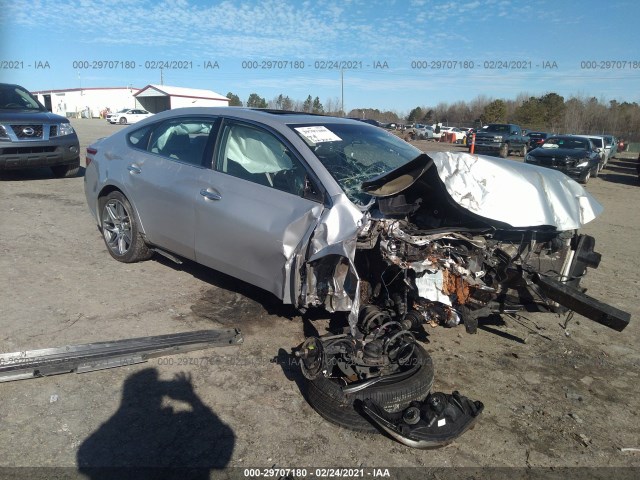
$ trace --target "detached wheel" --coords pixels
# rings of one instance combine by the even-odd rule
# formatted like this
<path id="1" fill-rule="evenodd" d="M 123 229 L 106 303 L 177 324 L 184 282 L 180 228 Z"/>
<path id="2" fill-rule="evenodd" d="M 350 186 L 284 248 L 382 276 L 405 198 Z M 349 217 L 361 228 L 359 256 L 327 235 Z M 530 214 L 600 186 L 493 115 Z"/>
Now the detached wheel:
<path id="1" fill-rule="evenodd" d="M 119 124 L 123 124 L 121 125 L 127 124 L 127 121 L 126 117 L 121 117 L 119 120 Z"/>
<path id="2" fill-rule="evenodd" d="M 414 357 L 416 368 L 408 371 L 403 375 L 383 380 L 357 392 L 345 394 L 343 390 L 344 382 L 339 379 L 329 378 L 321 376 L 313 380 L 307 380 L 307 399 L 310 405 L 324 418 L 334 424 L 356 431 L 373 433 L 379 431 L 365 416 L 359 412 L 359 403 L 366 399 L 371 399 L 387 411 L 393 413 L 404 410 L 411 402 L 424 400 L 431 390 L 434 375 L 431 357 L 421 346 L 416 345 Z"/>
<path id="3" fill-rule="evenodd" d="M 150 258 L 153 253 L 147 246 L 139 231 L 131 205 L 126 197 L 120 191 L 113 191 L 100 201 L 101 227 L 104 241 L 111 256 L 118 261 L 126 263 L 132 263 Z"/>
<path id="4" fill-rule="evenodd" d="M 499 151 L 499 157 L 503 158 L 507 158 L 509 153 L 509 148 L 507 144 L 502 144 Z"/>
<path id="5" fill-rule="evenodd" d="M 66 165 L 62 165 L 54 166 L 50 167 L 55 178 L 71 178 L 77 176 L 80 166 L 80 162 L 78 158 L 74 163 Z"/>

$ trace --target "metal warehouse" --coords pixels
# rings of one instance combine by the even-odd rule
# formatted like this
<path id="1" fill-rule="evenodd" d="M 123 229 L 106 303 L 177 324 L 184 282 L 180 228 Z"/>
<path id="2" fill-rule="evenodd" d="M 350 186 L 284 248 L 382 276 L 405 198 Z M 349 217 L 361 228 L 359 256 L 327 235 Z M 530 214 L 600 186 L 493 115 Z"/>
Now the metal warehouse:
<path id="1" fill-rule="evenodd" d="M 222 95 L 210 90 L 196 89 L 163 85 L 148 85 L 133 95 L 143 108 L 152 113 L 157 113 L 166 110 L 184 107 L 195 107 L 229 106 L 229 99 Z"/>
<path id="2" fill-rule="evenodd" d="M 182 107 L 199 106 L 228 106 L 230 100 L 222 95 L 210 90 L 198 89 L 164 85 L 150 85 L 140 88 L 130 87 L 110 87 L 80 88 L 34 91 L 32 92 L 45 107 L 52 112 L 60 115 L 70 117 L 99 118 L 104 117 L 107 111 L 114 112 L 128 108 L 141 108 L 153 113 Z"/>

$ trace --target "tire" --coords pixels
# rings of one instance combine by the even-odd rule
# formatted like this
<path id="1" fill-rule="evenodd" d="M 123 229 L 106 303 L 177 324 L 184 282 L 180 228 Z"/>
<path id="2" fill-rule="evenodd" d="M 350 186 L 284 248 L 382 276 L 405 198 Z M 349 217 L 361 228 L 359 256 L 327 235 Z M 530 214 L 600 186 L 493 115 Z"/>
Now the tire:
<path id="1" fill-rule="evenodd" d="M 584 185 L 586 185 L 588 182 L 591 176 L 591 170 L 588 170 L 584 178 L 580 180 L 580 184 L 581 183 Z"/>
<path id="2" fill-rule="evenodd" d="M 411 402 L 424 400 L 431 390 L 434 375 L 431 357 L 421 346 L 416 345 L 416 360 L 418 365 L 417 369 L 404 378 L 390 379 L 387 383 L 383 380 L 364 389 L 350 394 L 343 393 L 341 385 L 332 379 L 321 376 L 313 380 L 307 380 L 307 399 L 310 405 L 327 421 L 354 431 L 374 433 L 379 431 L 365 416 L 359 412 L 359 402 L 367 399 L 371 399 L 389 412 L 397 412 L 406 408 Z"/>
<path id="3" fill-rule="evenodd" d="M 76 177 L 78 173 L 80 166 L 80 162 L 79 157 L 74 163 L 66 165 L 62 165 L 54 166 L 50 167 L 55 178 L 69 178 Z"/>
<path id="4" fill-rule="evenodd" d="M 528 150 L 526 145 L 523 145 L 522 149 L 521 150 L 521 155 L 523 159 L 525 158 Z"/>
<path id="5" fill-rule="evenodd" d="M 127 120 L 126 117 L 121 117 L 119 120 L 119 124 L 123 125 L 127 124 Z"/>
<path id="6" fill-rule="evenodd" d="M 499 157 L 503 158 L 507 158 L 509 153 L 509 148 L 508 144 L 502 144 L 499 151 Z"/>
<path id="7" fill-rule="evenodd" d="M 154 254 L 148 247 L 139 231 L 133 209 L 127 198 L 119 191 L 113 191 L 99 201 L 101 229 L 107 250 L 114 259 L 124 263 L 132 263 L 148 259 Z"/>

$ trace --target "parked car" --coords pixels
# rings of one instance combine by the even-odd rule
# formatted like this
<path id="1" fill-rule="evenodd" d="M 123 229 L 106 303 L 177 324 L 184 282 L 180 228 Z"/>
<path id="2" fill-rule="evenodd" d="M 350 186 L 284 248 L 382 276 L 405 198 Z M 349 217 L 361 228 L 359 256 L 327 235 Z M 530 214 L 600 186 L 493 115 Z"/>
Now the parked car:
<path id="1" fill-rule="evenodd" d="M 117 112 L 108 114 L 107 117 L 107 121 L 112 124 L 129 124 L 137 122 L 153 115 L 147 111 L 142 109 L 122 109 Z"/>
<path id="2" fill-rule="evenodd" d="M 566 136 L 554 136 L 547 139 L 542 146 L 530 151 L 525 157 L 525 163 L 537 165 L 558 170 L 586 185 L 591 176 L 597 177 L 600 170 L 601 155 L 589 138 L 571 135 Z"/>
<path id="3" fill-rule="evenodd" d="M 50 113 L 29 91 L 19 85 L 0 83 L 0 171 L 5 170 L 39 167 L 50 167 L 55 177 L 72 177 L 78 174 L 80 164 L 79 156 L 80 150 L 78 136 L 67 118 Z"/>
<path id="4" fill-rule="evenodd" d="M 614 158 L 617 152 L 618 141 L 617 138 L 611 135 L 603 135 L 605 142 L 605 148 L 607 155 L 608 159 Z"/>
<path id="5" fill-rule="evenodd" d="M 603 136 L 589 135 L 577 135 L 581 137 L 589 139 L 598 153 L 600 157 L 599 171 L 605 168 L 608 163 L 609 158 L 608 156 L 608 152 L 605 147 L 605 141 Z"/>
<path id="6" fill-rule="evenodd" d="M 467 132 L 464 131 L 456 127 L 445 127 L 441 126 L 440 129 L 441 130 L 440 137 L 444 136 L 446 134 L 453 134 L 454 138 L 453 139 L 453 143 L 461 142 L 465 139 Z"/>
<path id="7" fill-rule="evenodd" d="M 439 138 L 439 135 L 436 135 L 433 127 L 429 125 L 416 124 L 414 128 L 414 132 L 417 139 L 436 140 L 434 139 Z"/>
<path id="8" fill-rule="evenodd" d="M 520 154 L 524 157 L 528 151 L 529 137 L 523 134 L 520 126 L 513 124 L 489 124 L 476 131 L 475 144 L 474 148 L 476 153 L 483 152 L 488 152 L 499 156 L 505 158 L 512 152 L 516 152 Z M 468 150 L 471 151 L 471 145 Z"/>
<path id="9" fill-rule="evenodd" d="M 389 132 L 353 119 L 237 108 L 190 108 L 165 111 L 89 145 L 84 183 L 86 199 L 111 257 L 122 262 L 141 261 L 157 252 L 175 260 L 185 257 L 254 285 L 299 308 L 319 307 L 348 314 L 348 330 L 341 334 L 309 338 L 298 351 L 312 406 L 326 419 L 352 429 L 374 431 L 385 415 L 403 412 L 428 398 L 433 380 L 432 362 L 426 350 L 416 342 L 415 334 L 425 322 L 453 327 L 459 323 L 474 333 L 479 317 L 531 307 L 557 312 L 565 302 L 584 315 L 621 331 L 629 321 L 628 314 L 588 298 L 578 286 L 587 268 L 598 266 L 600 256 L 593 252 L 594 238 L 575 232 L 603 210 L 596 200 L 575 182 L 559 172 L 505 160 L 465 154 L 440 152 L 427 155 Z M 428 425 L 420 434 L 410 424 L 395 437 L 411 446 L 434 446 Z M 458 436 L 481 409 L 458 398 L 455 403 L 463 412 L 446 421 L 463 422 L 450 430 Z M 362 400 L 370 419 L 355 405 Z"/>
<path id="10" fill-rule="evenodd" d="M 535 131 L 528 133 L 529 139 L 529 149 L 534 149 L 542 145 L 546 139 L 554 135 L 546 132 L 539 132 Z"/>

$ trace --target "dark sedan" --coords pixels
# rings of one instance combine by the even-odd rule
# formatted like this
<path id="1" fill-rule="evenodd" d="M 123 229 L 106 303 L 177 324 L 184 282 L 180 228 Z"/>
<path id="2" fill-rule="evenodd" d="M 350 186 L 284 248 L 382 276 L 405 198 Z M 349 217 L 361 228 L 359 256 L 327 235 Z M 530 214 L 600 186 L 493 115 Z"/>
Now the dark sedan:
<path id="1" fill-rule="evenodd" d="M 547 138 L 550 138 L 553 134 L 545 132 L 529 132 L 528 135 L 530 139 L 529 148 L 531 150 L 541 146 Z"/>
<path id="2" fill-rule="evenodd" d="M 597 178 L 599 168 L 600 156 L 590 140 L 586 138 L 582 138 L 571 136 L 555 136 L 547 139 L 542 146 L 536 148 L 528 153 L 525 158 L 526 163 L 533 164 L 561 171 L 572 178 L 576 179 L 581 183 L 586 184 L 592 175 Z"/>

